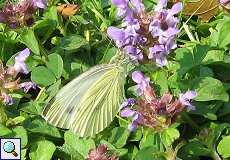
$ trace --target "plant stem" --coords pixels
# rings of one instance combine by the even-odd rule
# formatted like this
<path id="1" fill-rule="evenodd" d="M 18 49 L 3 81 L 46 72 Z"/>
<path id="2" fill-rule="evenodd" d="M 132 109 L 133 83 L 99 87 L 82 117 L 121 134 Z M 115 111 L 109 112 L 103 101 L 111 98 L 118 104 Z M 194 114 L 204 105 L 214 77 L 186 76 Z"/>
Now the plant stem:
<path id="1" fill-rule="evenodd" d="M 212 158 L 215 160 L 222 160 L 218 154 L 218 152 L 217 154 L 215 150 L 212 155 Z"/>
<path id="2" fill-rule="evenodd" d="M 118 115 L 115 116 L 122 121 L 123 121 L 128 124 L 129 124 L 129 122 Z"/>
<path id="3" fill-rule="evenodd" d="M 198 125 L 193 121 L 187 113 L 182 113 L 182 118 L 187 122 L 191 125 L 190 126 L 198 132 L 200 131 L 200 129 Z"/>

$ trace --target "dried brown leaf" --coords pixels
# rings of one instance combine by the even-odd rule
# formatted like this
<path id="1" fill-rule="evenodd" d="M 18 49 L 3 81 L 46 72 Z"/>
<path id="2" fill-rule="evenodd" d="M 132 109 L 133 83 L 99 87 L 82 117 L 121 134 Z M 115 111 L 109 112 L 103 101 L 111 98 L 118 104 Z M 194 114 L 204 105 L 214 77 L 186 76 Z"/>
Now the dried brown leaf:
<path id="1" fill-rule="evenodd" d="M 72 15 L 76 14 L 77 10 L 78 12 L 80 8 L 78 5 L 72 4 L 63 4 L 59 6 L 57 6 L 57 9 L 59 13 L 60 14 L 64 17 L 74 16 Z"/>
<path id="2" fill-rule="evenodd" d="M 217 0 L 198 0 L 196 1 L 191 2 L 186 2 L 185 5 L 183 12 L 184 14 L 189 16 L 192 15 L 197 15 L 203 22 L 207 22 L 218 13 L 219 9 L 219 1 Z"/>

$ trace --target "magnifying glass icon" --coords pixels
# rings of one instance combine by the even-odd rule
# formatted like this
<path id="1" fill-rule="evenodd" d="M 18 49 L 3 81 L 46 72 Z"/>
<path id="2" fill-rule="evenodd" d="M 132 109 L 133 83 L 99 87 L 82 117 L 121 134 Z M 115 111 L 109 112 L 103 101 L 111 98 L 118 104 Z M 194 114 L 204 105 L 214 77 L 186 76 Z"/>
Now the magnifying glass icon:
<path id="1" fill-rule="evenodd" d="M 15 146 L 13 142 L 12 141 L 8 141 L 3 144 L 3 148 L 6 153 L 10 153 L 14 156 L 17 157 L 18 155 L 19 154 L 15 152 Z"/>

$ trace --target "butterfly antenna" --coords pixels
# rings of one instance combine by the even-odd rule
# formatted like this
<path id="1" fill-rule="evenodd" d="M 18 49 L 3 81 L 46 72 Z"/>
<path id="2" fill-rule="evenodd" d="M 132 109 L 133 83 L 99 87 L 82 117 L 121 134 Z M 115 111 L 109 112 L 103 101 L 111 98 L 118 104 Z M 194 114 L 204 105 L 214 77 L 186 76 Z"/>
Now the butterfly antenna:
<path id="1" fill-rule="evenodd" d="M 107 46 L 111 45 L 116 48 L 121 52 L 120 48 L 118 48 L 114 45 L 115 44 L 111 42 L 113 41 L 109 38 L 108 38 L 107 34 L 106 34 L 100 30 L 100 28 L 91 21 L 88 22 L 93 25 L 100 33 L 103 37 L 104 37 L 109 41 L 109 45 Z"/>

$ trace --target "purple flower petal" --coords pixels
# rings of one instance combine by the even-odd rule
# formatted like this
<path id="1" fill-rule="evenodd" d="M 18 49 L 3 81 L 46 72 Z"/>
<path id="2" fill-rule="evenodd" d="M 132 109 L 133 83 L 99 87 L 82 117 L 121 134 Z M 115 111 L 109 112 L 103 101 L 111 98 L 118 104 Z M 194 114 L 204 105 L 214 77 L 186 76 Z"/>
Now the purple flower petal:
<path id="1" fill-rule="evenodd" d="M 137 123 L 136 122 L 132 122 L 132 123 L 128 125 L 128 129 L 132 132 L 134 132 L 135 131 L 137 127 Z"/>
<path id="2" fill-rule="evenodd" d="M 167 6 L 167 4 L 168 0 L 159 0 L 159 1 L 155 8 L 155 11 L 159 12 L 163 11 L 161 10 Z"/>
<path id="3" fill-rule="evenodd" d="M 168 52 L 173 49 L 177 48 L 177 44 L 175 43 L 174 38 L 169 38 L 165 45 L 165 49 L 167 53 Z"/>
<path id="4" fill-rule="evenodd" d="M 135 114 L 133 116 L 131 124 L 129 124 L 128 128 L 131 132 L 135 131 L 138 125 L 138 123 L 142 123 L 143 119 L 141 115 L 139 113 L 135 112 Z"/>
<path id="5" fill-rule="evenodd" d="M 131 3 L 135 9 L 136 12 L 139 13 L 144 11 L 145 9 L 144 5 L 141 0 L 131 0 Z"/>
<path id="6" fill-rule="evenodd" d="M 156 58 L 156 64 L 158 67 L 162 67 L 167 65 L 168 63 L 167 59 L 165 58 L 167 57 L 159 57 L 161 58 Z"/>
<path id="7" fill-rule="evenodd" d="M 33 0 L 34 6 L 39 8 L 43 9 L 47 7 L 47 1 L 45 0 Z"/>
<path id="8" fill-rule="evenodd" d="M 151 59 L 155 59 L 156 58 L 156 54 L 160 52 L 164 52 L 165 50 L 163 45 L 154 45 L 153 47 L 149 48 L 149 54 L 148 58 Z"/>
<path id="9" fill-rule="evenodd" d="M 114 27 L 110 27 L 107 29 L 107 33 L 109 37 L 115 41 L 123 41 L 125 37 L 125 31 L 124 33 L 123 29 L 121 29 Z"/>
<path id="10" fill-rule="evenodd" d="M 119 7 L 124 7 L 128 5 L 128 0 L 112 0 L 112 4 L 113 4 Z"/>
<path id="11" fill-rule="evenodd" d="M 141 83 L 143 80 L 145 78 L 143 73 L 139 71 L 134 71 L 132 74 L 132 78 L 134 82 L 139 83 Z"/>
<path id="12" fill-rule="evenodd" d="M 154 38 L 158 37 L 159 36 L 162 34 L 162 30 L 160 28 L 160 23 L 159 25 L 157 24 L 158 25 L 150 24 L 149 30 Z"/>
<path id="13" fill-rule="evenodd" d="M 190 110 L 188 111 L 192 110 L 196 110 L 196 107 L 190 104 L 191 105 L 187 105 L 187 110 Z"/>
<path id="14" fill-rule="evenodd" d="M 2 93 L 3 102 L 7 105 L 13 105 L 13 100 L 11 96 L 5 93 Z"/>
<path id="15" fill-rule="evenodd" d="M 137 48 L 131 45 L 129 45 L 124 48 L 124 52 L 129 55 L 132 60 L 138 62 L 138 61 L 143 59 L 143 55 L 141 51 L 142 50 L 140 50 Z"/>
<path id="16" fill-rule="evenodd" d="M 0 13 L 0 22 L 4 22 L 5 21 L 5 17 L 1 11 Z"/>
<path id="17" fill-rule="evenodd" d="M 190 100 L 194 99 L 197 95 L 198 94 L 194 91 L 187 91 L 186 93 L 182 94 L 179 95 L 179 101 L 180 101 L 182 105 L 192 108 L 192 107 L 195 108 L 190 104 Z"/>
<path id="18" fill-rule="evenodd" d="M 177 2 L 179 3 L 174 4 L 169 12 L 170 15 L 172 16 L 179 13 L 182 9 L 183 8 L 183 4 L 181 2 Z"/>
<path id="19" fill-rule="evenodd" d="M 223 5 L 228 5 L 226 4 L 230 3 L 230 0 L 220 0 L 220 4 Z"/>
<path id="20" fill-rule="evenodd" d="M 20 73 L 28 74 L 29 72 L 27 67 L 25 63 L 26 58 L 30 55 L 30 52 L 28 48 L 25 49 L 18 54 L 15 58 L 15 61 L 14 68 L 17 73 L 21 72 Z"/>
<path id="21" fill-rule="evenodd" d="M 131 117 L 135 115 L 135 111 L 133 111 L 133 110 L 129 108 L 126 108 L 122 110 L 120 114 L 121 114 L 121 117 Z"/>
<path id="22" fill-rule="evenodd" d="M 128 106 L 133 106 L 136 102 L 134 98 L 129 98 L 125 100 L 121 105 L 120 109 L 122 109 Z"/>
<path id="23" fill-rule="evenodd" d="M 165 37 L 170 37 L 174 36 L 179 33 L 179 30 L 176 28 L 170 28 L 172 27 L 168 28 L 164 33 L 163 31 L 163 34 Z"/>
<path id="24" fill-rule="evenodd" d="M 184 99 L 188 99 L 189 100 L 193 99 L 197 96 L 197 92 L 193 91 L 187 91 L 186 93 L 182 95 Z"/>
<path id="25" fill-rule="evenodd" d="M 19 86 L 20 88 L 24 90 L 25 93 L 27 93 L 31 88 L 36 89 L 36 84 L 32 82 L 23 82 L 25 83 L 21 83 Z"/>
<path id="26" fill-rule="evenodd" d="M 145 77 L 143 73 L 139 71 L 135 71 L 132 73 L 132 77 L 133 81 L 137 83 L 136 87 L 136 91 L 138 95 L 142 95 L 145 89 L 149 86 L 150 78 L 146 77 Z"/>

